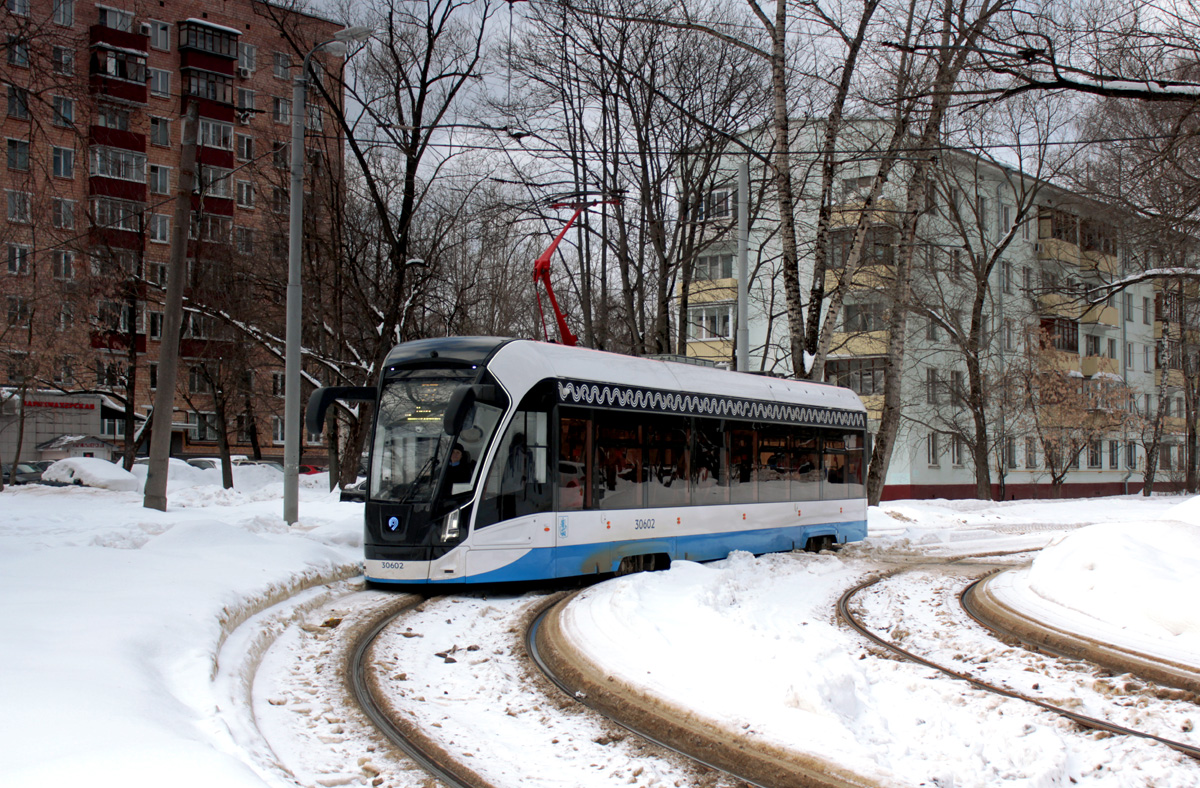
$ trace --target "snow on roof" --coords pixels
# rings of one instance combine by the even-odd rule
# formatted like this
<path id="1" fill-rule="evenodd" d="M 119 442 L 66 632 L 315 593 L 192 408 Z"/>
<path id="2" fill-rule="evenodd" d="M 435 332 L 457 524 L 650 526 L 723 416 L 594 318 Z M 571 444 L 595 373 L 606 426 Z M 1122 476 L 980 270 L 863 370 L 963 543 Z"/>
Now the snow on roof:
<path id="1" fill-rule="evenodd" d="M 228 32 L 234 35 L 241 35 L 242 31 L 238 29 L 217 24 L 205 19 L 194 18 L 190 18 L 184 21 L 188 24 L 194 24 L 206 26 L 215 29 Z"/>
<path id="2" fill-rule="evenodd" d="M 79 443 L 97 443 L 109 448 L 113 448 L 116 446 L 105 439 L 92 435 L 62 435 L 57 437 L 36 446 L 37 451 L 52 451 L 66 449 Z"/>

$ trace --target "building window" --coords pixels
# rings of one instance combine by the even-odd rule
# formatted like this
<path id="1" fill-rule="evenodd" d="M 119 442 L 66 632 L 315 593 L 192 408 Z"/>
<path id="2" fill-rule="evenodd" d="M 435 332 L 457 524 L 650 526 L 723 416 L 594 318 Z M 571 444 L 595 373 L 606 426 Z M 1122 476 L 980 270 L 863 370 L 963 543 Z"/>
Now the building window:
<path id="1" fill-rule="evenodd" d="M 242 208 L 252 209 L 254 206 L 254 190 L 252 181 L 240 180 L 236 182 L 236 201 L 238 206 Z"/>
<path id="2" fill-rule="evenodd" d="M 1012 264 L 1004 261 L 1001 266 L 1001 272 L 1003 292 L 1007 294 L 1011 294 L 1014 288 Z"/>
<path id="3" fill-rule="evenodd" d="M 179 46 L 197 49 L 213 54 L 233 58 L 237 56 L 237 45 L 238 33 L 228 29 L 211 27 L 190 21 L 180 24 L 179 41 Z"/>
<path id="4" fill-rule="evenodd" d="M 147 311 L 148 335 L 151 340 L 161 340 L 163 331 L 163 327 L 164 313 L 156 311 Z"/>
<path id="5" fill-rule="evenodd" d="M 29 16 L 29 0 L 6 0 L 5 6 L 12 15 L 25 17 Z"/>
<path id="6" fill-rule="evenodd" d="M 1135 356 L 1133 343 L 1126 343 L 1125 354 L 1125 364 L 1128 371 L 1134 371 L 1134 362 Z"/>
<path id="7" fill-rule="evenodd" d="M 189 235 L 190 240 L 200 240 L 213 243 L 228 244 L 232 242 L 232 218 L 227 216 L 221 216 L 213 214 L 202 214 L 191 223 Z"/>
<path id="8" fill-rule="evenodd" d="M 170 24 L 166 22 L 151 20 L 148 23 L 150 29 L 149 42 L 150 47 L 163 51 L 170 51 L 171 47 L 170 38 Z"/>
<path id="9" fill-rule="evenodd" d="M 214 197 L 227 199 L 232 197 L 232 170 L 208 165 L 200 165 L 197 178 L 195 192 L 208 197 Z"/>
<path id="10" fill-rule="evenodd" d="M 60 331 L 65 331 L 74 325 L 74 305 L 68 302 L 65 302 L 60 305 L 59 315 L 56 328 Z"/>
<path id="11" fill-rule="evenodd" d="M 1025 467 L 1029 469 L 1038 468 L 1037 440 L 1033 437 L 1026 437 L 1025 442 Z"/>
<path id="12" fill-rule="evenodd" d="M 146 182 L 146 154 L 119 148 L 113 148 L 101 146 L 92 146 L 91 151 L 91 163 L 90 174 L 94 176 L 111 178 L 142 183 Z"/>
<path id="13" fill-rule="evenodd" d="M 9 326 L 13 327 L 28 328 L 30 319 L 30 307 L 29 300 L 22 296 L 9 295 L 7 298 L 7 322 Z"/>
<path id="14" fill-rule="evenodd" d="M 1126 445 L 1126 467 L 1130 470 L 1136 470 L 1137 466 L 1137 447 L 1135 442 L 1129 441 Z"/>
<path id="15" fill-rule="evenodd" d="M 1063 351 L 1078 352 L 1079 348 L 1078 339 L 1078 324 L 1071 320 L 1060 318 L 1044 318 L 1041 322 L 1041 329 L 1049 337 L 1054 348 Z"/>
<path id="16" fill-rule="evenodd" d="M 54 225 L 54 229 L 65 230 L 74 230 L 74 200 L 66 200 L 56 196 L 50 203 L 50 220 Z"/>
<path id="17" fill-rule="evenodd" d="M 157 389 L 158 385 L 158 362 L 147 362 L 148 381 L 149 389 L 153 391 Z"/>
<path id="18" fill-rule="evenodd" d="M 1150 372 L 1154 370 L 1153 362 L 1152 361 L 1151 346 L 1145 345 L 1143 348 L 1143 353 L 1144 359 L 1143 368 L 1145 372 Z"/>
<path id="19" fill-rule="evenodd" d="M 704 195 L 697 207 L 697 221 L 728 218 L 734 213 L 733 206 L 735 193 L 727 189 L 712 190 Z"/>
<path id="20" fill-rule="evenodd" d="M 204 119 L 201 119 L 199 123 L 198 144 L 208 147 L 226 150 L 233 150 L 233 128 L 231 124 Z"/>
<path id="21" fill-rule="evenodd" d="M 188 413 L 189 433 L 190 440 L 198 442 L 211 442 L 218 440 L 218 431 L 216 427 L 216 418 L 214 413 L 205 413 L 193 411 Z"/>
<path id="22" fill-rule="evenodd" d="M 286 80 L 290 78 L 291 58 L 290 54 L 282 52 L 273 52 L 273 72 L 275 77 L 281 79 Z"/>
<path id="23" fill-rule="evenodd" d="M 1100 440 L 1089 441 L 1087 448 L 1088 458 L 1088 468 L 1093 469 L 1097 469 L 1102 468 L 1102 456 L 1103 458 L 1102 443 Z"/>
<path id="24" fill-rule="evenodd" d="M 256 109 L 256 91 L 245 88 L 238 88 L 237 95 L 237 108 L 248 113 L 253 113 Z M 251 116 L 247 113 L 246 120 L 248 121 Z"/>
<path id="25" fill-rule="evenodd" d="M 272 162 L 274 167 L 285 170 L 290 168 L 290 147 L 288 143 L 274 142 L 272 152 Z"/>
<path id="26" fill-rule="evenodd" d="M 29 142 L 23 140 L 7 139 L 7 165 L 9 169 L 19 171 L 28 171 L 30 166 L 29 151 Z"/>
<path id="27" fill-rule="evenodd" d="M 1107 343 L 1108 351 L 1108 357 L 1113 359 L 1117 359 L 1117 341 L 1113 338 L 1109 338 Z"/>
<path id="28" fill-rule="evenodd" d="M 731 303 L 721 303 L 688 308 L 689 332 L 689 340 L 724 340 L 731 339 L 733 335 L 734 318 L 733 313 L 735 305 Z"/>
<path id="29" fill-rule="evenodd" d="M 1101 356 L 1100 345 L 1100 337 L 1091 335 L 1087 335 L 1085 338 L 1086 349 L 1085 347 L 1085 355 L 1090 356 Z"/>
<path id="30" fill-rule="evenodd" d="M 94 121 L 95 125 L 116 130 L 128 131 L 130 123 L 130 111 L 110 105 L 100 105 L 96 107 Z"/>
<path id="31" fill-rule="evenodd" d="M 1119 468 L 1120 450 L 1120 442 L 1115 440 L 1109 440 L 1109 467 L 1114 470 Z"/>
<path id="32" fill-rule="evenodd" d="M 61 26 L 70 27 L 74 25 L 74 0 L 54 0 L 53 7 L 53 19 L 55 23 Z"/>
<path id="33" fill-rule="evenodd" d="M 70 148 L 53 147 L 52 152 L 52 159 L 53 173 L 55 177 L 70 179 L 74 179 L 74 150 Z"/>
<path id="34" fill-rule="evenodd" d="M 74 201 L 61 198 L 53 198 L 52 203 L 52 223 L 54 228 L 59 229 L 74 229 L 75 225 L 74 214 Z"/>
<path id="35" fill-rule="evenodd" d="M 694 281 L 707 281 L 734 278 L 733 267 L 734 254 L 714 254 L 699 257 L 696 261 L 694 269 Z"/>
<path id="36" fill-rule="evenodd" d="M 116 79 L 144 84 L 147 80 L 145 55 L 131 51 L 94 48 L 92 56 L 92 73 Z"/>
<path id="37" fill-rule="evenodd" d="M 7 35 L 7 61 L 9 65 L 20 67 L 28 67 L 29 63 L 29 47 L 28 42 L 22 39 L 19 35 Z"/>
<path id="38" fill-rule="evenodd" d="M 289 212 L 289 195 L 288 190 L 282 187 L 274 186 L 272 192 L 272 209 L 275 213 L 284 214 Z"/>
<path id="39" fill-rule="evenodd" d="M 964 448 L 962 439 L 956 435 L 951 439 L 951 451 L 952 465 L 955 467 L 962 467 L 964 464 Z"/>
<path id="40" fill-rule="evenodd" d="M 254 157 L 254 140 L 252 136 L 241 134 L 236 135 L 236 149 L 238 161 L 251 161 Z"/>
<path id="41" fill-rule="evenodd" d="M 1142 322 L 1146 325 L 1150 325 L 1151 321 L 1152 311 L 1149 297 L 1143 297 L 1143 309 Z"/>
<path id="42" fill-rule="evenodd" d="M 165 286 L 167 275 L 167 266 L 165 263 L 156 261 L 148 261 L 146 264 L 147 270 L 146 275 L 149 282 L 159 286 Z"/>
<path id="43" fill-rule="evenodd" d="M 59 46 L 52 46 L 52 69 L 54 73 L 61 75 L 73 75 L 74 71 L 74 52 L 70 48 Z"/>
<path id="44" fill-rule="evenodd" d="M 825 369 L 826 381 L 851 389 L 861 395 L 883 394 L 884 388 L 886 359 L 881 357 L 871 358 L 839 359 L 827 361 Z"/>
<path id="45" fill-rule="evenodd" d="M 926 371 L 926 384 L 925 389 L 926 399 L 926 403 L 935 405 L 939 403 L 941 385 L 939 369 L 930 367 Z"/>
<path id="46" fill-rule="evenodd" d="M 886 316 L 884 306 L 880 303 L 869 302 L 845 304 L 843 318 L 843 331 L 849 333 L 882 331 L 886 328 Z"/>
<path id="47" fill-rule="evenodd" d="M 226 104 L 233 104 L 233 87 L 232 78 L 226 75 L 204 71 L 190 70 L 187 75 L 188 94 L 192 96 Z"/>
<path id="48" fill-rule="evenodd" d="M 323 118 L 321 105 L 316 102 L 306 105 L 307 114 L 306 119 L 306 129 L 310 131 L 319 131 L 323 130 Z"/>
<path id="49" fill-rule="evenodd" d="M 164 195 L 169 193 L 170 185 L 170 168 L 160 165 L 149 165 L 149 179 L 148 184 L 150 193 Z"/>
<path id="50" fill-rule="evenodd" d="M 243 43 L 239 43 L 238 54 L 238 67 L 246 70 L 252 73 L 256 70 L 256 57 L 257 49 L 255 45 Z"/>
<path id="51" fill-rule="evenodd" d="M 272 439 L 274 444 L 285 444 L 285 437 L 282 418 L 278 416 L 272 416 Z"/>
<path id="52" fill-rule="evenodd" d="M 74 253 L 66 250 L 55 250 L 51 252 L 52 270 L 52 274 L 55 280 L 68 281 L 74 279 Z"/>
<path id="53" fill-rule="evenodd" d="M 140 232 L 140 219 L 142 208 L 140 203 L 112 198 L 93 198 L 93 212 L 95 226 L 134 232 Z"/>
<path id="54" fill-rule="evenodd" d="M 97 6 L 98 14 L 98 23 L 102 26 L 127 32 L 133 32 L 133 15 L 128 12 L 102 6 Z"/>
<path id="55" fill-rule="evenodd" d="M 31 271 L 31 249 L 28 245 L 8 243 L 7 246 L 7 270 L 9 274 L 16 275 L 28 275 Z"/>
<path id="56" fill-rule="evenodd" d="M 272 395 L 276 397 L 284 397 L 286 388 L 285 381 L 285 373 L 276 371 L 277 372 L 272 372 Z"/>
<path id="57" fill-rule="evenodd" d="M 6 192 L 7 202 L 7 218 L 9 222 L 16 223 L 30 223 L 30 194 L 26 192 L 14 191 L 10 190 Z"/>
<path id="58" fill-rule="evenodd" d="M 54 96 L 52 100 L 53 114 L 52 121 L 54 125 L 65 127 L 69 127 L 73 125 L 75 120 L 74 103 L 72 99 L 60 96 Z"/>
<path id="59" fill-rule="evenodd" d="M 254 252 L 254 229 L 246 227 L 235 227 L 235 240 L 238 253 L 245 255 L 252 255 Z"/>
<path id="60" fill-rule="evenodd" d="M 161 243 L 170 243 L 170 234 L 171 216 L 162 214 L 149 214 L 147 234 L 150 241 Z"/>
<path id="61" fill-rule="evenodd" d="M 940 466 L 940 458 L 941 454 L 940 447 L 940 438 L 939 434 L 935 432 L 930 432 L 927 437 L 927 462 L 929 466 L 934 467 Z"/>
<path id="62" fill-rule="evenodd" d="M 1005 440 L 1004 455 L 1006 468 L 1011 469 L 1017 468 L 1017 446 L 1015 437 L 1007 437 Z"/>
<path id="63" fill-rule="evenodd" d="M 154 145 L 165 147 L 170 147 L 171 143 L 170 138 L 170 123 L 169 119 L 157 117 L 150 117 L 150 143 Z"/>
<path id="64" fill-rule="evenodd" d="M 277 123 L 282 124 L 286 124 L 290 123 L 291 111 L 291 100 L 279 97 L 272 97 L 272 119 Z"/>
<path id="65" fill-rule="evenodd" d="M 169 98 L 171 94 L 171 73 L 167 70 L 154 68 L 150 68 L 149 71 L 150 76 L 149 89 L 151 95 L 165 98 Z"/>

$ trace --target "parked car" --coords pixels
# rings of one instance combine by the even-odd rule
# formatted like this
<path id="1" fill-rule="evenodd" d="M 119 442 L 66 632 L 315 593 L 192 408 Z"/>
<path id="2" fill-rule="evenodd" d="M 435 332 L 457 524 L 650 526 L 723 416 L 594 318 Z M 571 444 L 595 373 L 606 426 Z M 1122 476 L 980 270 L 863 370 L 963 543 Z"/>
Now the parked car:
<path id="1" fill-rule="evenodd" d="M 2 469 L 2 475 L 4 483 L 16 485 L 41 482 L 42 470 L 29 463 L 19 463 L 16 467 L 15 472 L 10 464 L 3 464 Z"/>
<path id="2" fill-rule="evenodd" d="M 298 473 L 309 475 L 325 472 L 326 468 L 314 465 L 304 464 L 298 465 Z"/>
<path id="3" fill-rule="evenodd" d="M 188 459 L 186 463 L 200 469 L 220 469 L 221 463 L 219 458 L 196 457 Z"/>
<path id="4" fill-rule="evenodd" d="M 341 502 L 365 502 L 366 498 L 366 492 L 367 482 L 364 478 L 364 480 L 355 485 L 346 487 L 341 490 L 339 498 Z"/>

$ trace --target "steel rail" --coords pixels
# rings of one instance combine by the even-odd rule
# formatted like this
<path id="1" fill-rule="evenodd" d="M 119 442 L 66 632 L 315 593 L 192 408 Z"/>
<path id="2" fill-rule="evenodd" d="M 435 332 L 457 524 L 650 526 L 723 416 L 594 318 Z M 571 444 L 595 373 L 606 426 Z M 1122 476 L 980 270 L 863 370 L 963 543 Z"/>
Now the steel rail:
<path id="1" fill-rule="evenodd" d="M 1086 728 L 1141 738 L 1157 742 L 1196 759 L 1200 759 L 1200 749 L 1192 745 L 1168 739 L 1146 732 L 1122 726 L 1072 711 L 1010 689 L 998 686 L 932 661 L 906 650 L 872 631 L 850 611 L 850 601 L 862 590 L 901 573 L 895 572 L 869 578 L 845 592 L 840 598 L 837 604 L 838 615 L 847 625 L 875 644 L 907 660 L 932 669 L 952 678 L 966 682 L 979 689 L 1005 697 L 1030 703 L 1044 710 L 1064 717 Z M 963 593 L 983 579 L 972 582 Z"/>
<path id="2" fill-rule="evenodd" d="M 733 773 L 711 762 L 686 751 L 682 750 L 652 733 L 606 713 L 588 700 L 585 695 L 569 685 L 557 674 L 543 658 L 537 644 L 537 635 L 543 621 L 554 609 L 569 602 L 574 595 L 572 594 L 547 606 L 534 617 L 526 631 L 526 649 L 531 659 L 547 679 L 569 696 L 610 722 L 664 749 L 721 774 L 725 774 L 747 785 L 763 788 L 772 788 L 745 776 Z"/>
<path id="3" fill-rule="evenodd" d="M 456 764 L 447 765 L 424 749 L 420 742 L 413 739 L 387 715 L 377 700 L 369 682 L 366 661 L 369 652 L 379 634 L 399 616 L 425 600 L 417 599 L 410 604 L 389 612 L 371 625 L 354 644 L 351 650 L 348 663 L 350 671 L 348 682 L 353 695 L 363 712 L 387 739 L 420 767 L 429 773 L 434 779 L 450 788 L 489 788 L 489 784 L 460 765 Z"/>

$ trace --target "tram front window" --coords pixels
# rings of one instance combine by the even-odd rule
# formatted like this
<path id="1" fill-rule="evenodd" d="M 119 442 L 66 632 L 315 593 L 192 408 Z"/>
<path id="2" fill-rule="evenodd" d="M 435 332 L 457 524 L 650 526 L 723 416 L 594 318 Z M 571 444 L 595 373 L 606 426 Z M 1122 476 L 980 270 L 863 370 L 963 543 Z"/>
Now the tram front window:
<path id="1" fill-rule="evenodd" d="M 443 420 L 450 397 L 458 387 L 469 381 L 468 374 L 457 375 L 447 370 L 418 370 L 386 383 L 381 394 L 374 438 L 370 491 L 372 499 L 405 503 L 428 503 L 434 499 L 444 466 L 453 462 L 462 462 L 462 455 L 476 460 L 482 453 L 498 419 L 499 409 L 476 402 L 459 436 L 447 435 L 443 430 Z M 464 476 L 460 470 L 451 473 L 449 495 L 461 494 L 473 489 L 478 463 L 470 462 Z"/>

